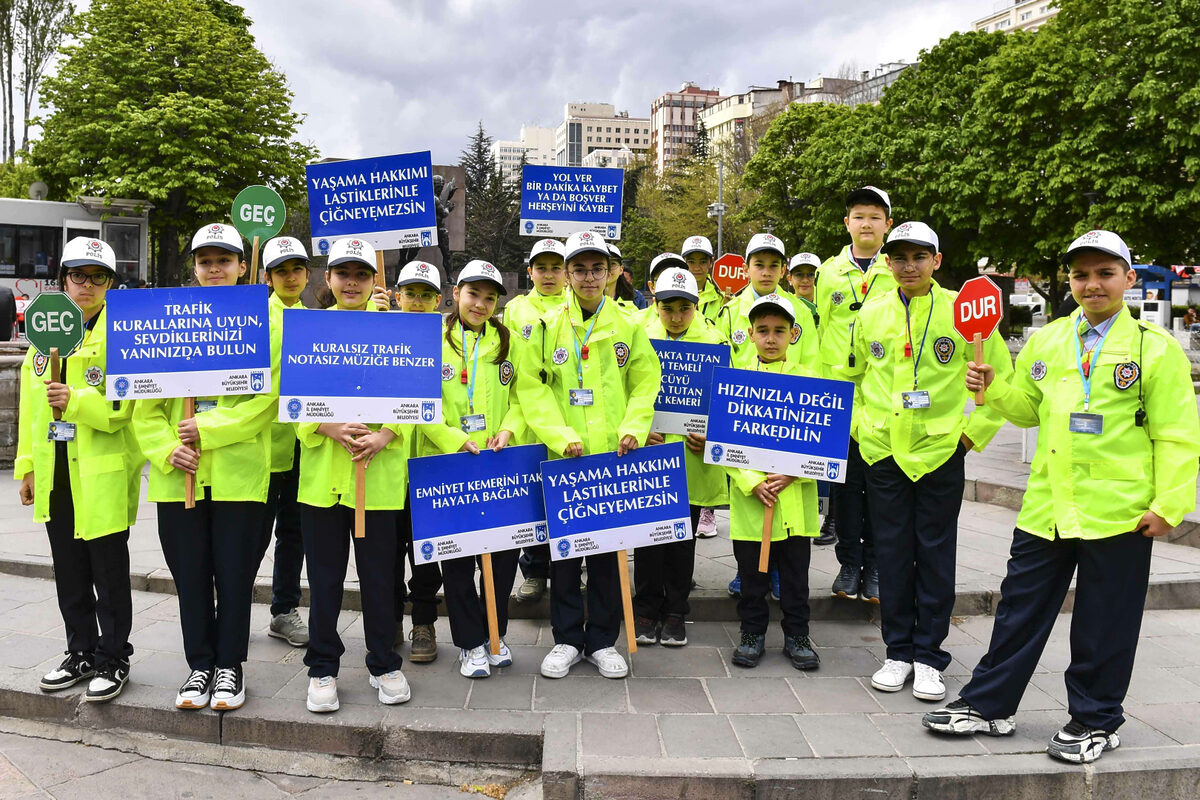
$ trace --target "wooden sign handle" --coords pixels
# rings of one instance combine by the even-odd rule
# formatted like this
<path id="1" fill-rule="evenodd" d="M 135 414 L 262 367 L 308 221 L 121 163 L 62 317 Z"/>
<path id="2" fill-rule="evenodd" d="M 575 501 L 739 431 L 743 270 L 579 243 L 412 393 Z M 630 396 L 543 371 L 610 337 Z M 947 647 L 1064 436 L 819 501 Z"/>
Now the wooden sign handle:
<path id="1" fill-rule="evenodd" d="M 61 365 L 58 347 L 52 347 L 49 354 L 50 364 L 50 379 L 52 383 L 61 383 Z M 53 419 L 57 421 L 62 419 L 62 410 L 56 407 L 52 408 Z"/>
<path id="2" fill-rule="evenodd" d="M 195 509 L 195 473 L 185 473 L 185 509 Z M 195 402 L 194 398 L 188 397 L 184 399 L 184 419 L 192 419 L 195 415 Z M 194 444 L 188 446 L 195 450 Z"/>
<path id="3" fill-rule="evenodd" d="M 636 633 L 634 622 L 628 565 L 628 557 L 627 550 L 622 549 L 615 554 L 618 560 L 618 570 L 624 619 L 627 637 L 628 651 L 631 655 L 637 651 Z"/>
<path id="4" fill-rule="evenodd" d="M 775 510 L 775 506 L 773 505 L 764 509 L 764 515 L 762 533 L 762 539 L 758 569 L 760 573 L 767 573 L 769 570 L 769 561 L 771 542 L 771 536 L 773 525 Z"/>
<path id="5" fill-rule="evenodd" d="M 358 461 L 355 467 L 355 508 L 354 537 L 360 539 L 365 537 L 365 504 L 366 482 L 366 466 L 365 461 Z"/>
<path id="6" fill-rule="evenodd" d="M 386 279 L 384 259 L 384 255 L 383 250 L 376 250 L 376 264 L 377 268 L 375 278 L 375 285 L 382 288 L 386 289 Z"/>
<path id="7" fill-rule="evenodd" d="M 984 354 L 981 333 L 975 332 L 973 339 L 973 346 L 974 350 L 973 357 L 974 363 L 981 366 L 984 362 Z M 981 407 L 985 405 L 985 391 L 981 388 L 975 392 L 975 396 L 974 400 L 977 407 Z"/>
<path id="8" fill-rule="evenodd" d="M 259 280 L 258 265 L 259 261 L 260 237 L 256 235 L 252 240 L 252 249 L 250 271 L 251 277 L 251 283 L 257 284 Z M 264 272 L 262 279 L 262 283 L 269 283 Z"/>
<path id="9" fill-rule="evenodd" d="M 488 627 L 490 652 L 494 655 L 500 655 L 500 642 L 496 592 L 494 583 L 492 557 L 490 553 L 485 553 L 481 556 L 487 623 Z"/>

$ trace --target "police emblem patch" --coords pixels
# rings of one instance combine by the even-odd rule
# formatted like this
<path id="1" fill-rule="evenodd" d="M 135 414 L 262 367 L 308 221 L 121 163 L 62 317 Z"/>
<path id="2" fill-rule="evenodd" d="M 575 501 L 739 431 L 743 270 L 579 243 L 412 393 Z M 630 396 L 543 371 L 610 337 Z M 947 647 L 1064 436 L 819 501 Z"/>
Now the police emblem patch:
<path id="1" fill-rule="evenodd" d="M 881 342 L 877 341 L 870 342 L 870 352 L 876 359 L 882 359 L 885 354 L 885 349 Z"/>
<path id="2" fill-rule="evenodd" d="M 85 380 L 89 386 L 96 387 L 100 385 L 103 381 L 104 374 L 102 370 L 99 366 L 94 365 L 85 370 Z"/>
<path id="3" fill-rule="evenodd" d="M 831 296 L 831 300 L 834 305 L 841 305 L 844 300 L 844 294 L 840 291 L 835 291 Z"/>
<path id="4" fill-rule="evenodd" d="M 522 326 L 521 333 L 524 339 L 528 340 L 531 335 L 533 326 L 530 324 Z"/>
<path id="5" fill-rule="evenodd" d="M 790 340 L 790 344 L 794 345 L 800 340 L 802 332 L 802 327 L 798 324 L 794 324 L 792 330 L 792 335 Z"/>
<path id="6" fill-rule="evenodd" d="M 560 347 L 555 349 L 552 355 L 552 360 L 555 365 L 562 365 L 567 361 L 568 355 L 566 348 Z"/>
<path id="7" fill-rule="evenodd" d="M 1114 382 L 1117 388 L 1124 391 L 1137 382 L 1140 376 L 1140 366 L 1135 362 L 1125 362 L 1116 365 L 1114 369 Z"/>
<path id="8" fill-rule="evenodd" d="M 614 354 L 615 354 L 618 367 L 624 367 L 629 357 L 629 349 L 628 345 L 622 342 L 618 342 L 614 344 Z"/>
<path id="9" fill-rule="evenodd" d="M 45 373 L 48 362 L 48 358 L 46 356 L 39 354 L 35 354 L 33 361 L 33 368 L 35 375 L 40 377 Z"/>
<path id="10" fill-rule="evenodd" d="M 737 345 L 741 345 L 745 343 L 747 336 L 746 331 L 740 329 L 733 331 L 732 338 L 733 343 Z"/>
<path id="11" fill-rule="evenodd" d="M 499 366 L 499 378 L 502 385 L 507 386 L 512 380 L 514 373 L 514 368 L 512 362 L 505 360 Z"/>
<path id="12" fill-rule="evenodd" d="M 955 344 L 953 340 L 948 337 L 939 337 L 934 344 L 934 351 L 937 358 L 940 363 L 944 364 L 948 363 L 953 356 L 955 349 Z"/>
<path id="13" fill-rule="evenodd" d="M 1037 360 L 1031 365 L 1030 372 L 1031 378 L 1036 381 L 1040 381 L 1047 375 L 1047 368 L 1045 362 L 1041 360 Z"/>
<path id="14" fill-rule="evenodd" d="M 444 363 L 442 368 L 441 375 L 443 381 L 449 381 L 453 379 L 454 375 L 454 369 L 452 365 L 448 363 Z"/>

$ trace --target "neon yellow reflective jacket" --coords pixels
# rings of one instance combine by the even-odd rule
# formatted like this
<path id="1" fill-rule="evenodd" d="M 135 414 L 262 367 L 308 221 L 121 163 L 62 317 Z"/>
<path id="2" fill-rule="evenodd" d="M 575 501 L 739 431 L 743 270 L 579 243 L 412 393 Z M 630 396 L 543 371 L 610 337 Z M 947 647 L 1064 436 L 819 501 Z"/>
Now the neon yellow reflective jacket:
<path id="1" fill-rule="evenodd" d="M 748 314 L 751 306 L 759 297 L 751 286 L 747 286 L 732 299 L 722 310 L 717 326 L 733 347 L 732 366 L 745 367 L 757 363 L 757 352 L 747 333 L 750 326 Z M 819 363 L 819 344 L 815 320 L 812 313 L 804 303 L 794 295 L 780 290 L 779 296 L 787 299 L 792 303 L 796 320 L 791 341 L 786 354 L 787 362 L 802 365 L 809 365 L 816 370 Z"/>
<path id="2" fill-rule="evenodd" d="M 299 503 L 325 508 L 338 505 L 354 508 L 356 503 L 355 472 L 357 468 L 347 450 L 338 443 L 318 431 L 319 423 L 297 423 L 297 435 L 301 445 L 301 459 L 297 497 Z M 413 424 L 368 424 L 373 432 L 385 427 L 396 435 L 372 460 L 366 471 L 365 510 L 399 510 L 404 508 L 407 491 L 408 459 L 414 437 Z M 378 311 L 371 300 L 362 311 Z M 327 310 L 348 312 L 335 306 Z"/>
<path id="3" fill-rule="evenodd" d="M 776 541 L 793 536 L 816 537 L 819 533 L 817 482 L 809 479 L 796 479 L 779 494 L 772 525 L 771 540 Z M 767 472 L 738 468 L 726 468 L 730 479 L 730 539 L 746 541 L 761 541 L 764 519 L 765 507 L 753 493 L 753 489 L 766 478 Z M 789 356 L 787 361 L 764 364 L 758 362 L 756 353 L 749 368 L 753 371 L 813 377 L 819 377 L 816 370 L 792 361 Z"/>
<path id="4" fill-rule="evenodd" d="M 851 245 L 846 245 L 839 253 L 826 260 L 818 270 L 815 290 L 817 313 L 821 326 L 821 360 L 825 367 L 825 377 L 842 379 L 840 372 L 847 368 L 851 345 L 850 328 L 858 313 L 858 309 L 850 309 L 852 305 L 895 291 L 897 284 L 890 270 L 887 257 L 880 252 L 865 274 L 851 256 Z M 864 282 L 867 286 L 867 292 L 862 291 Z"/>
<path id="5" fill-rule="evenodd" d="M 569 291 L 565 287 L 558 295 L 550 296 L 542 295 L 532 288 L 528 293 L 515 297 L 504 306 L 502 319 L 503 324 L 524 340 L 529 340 L 543 315 L 549 311 L 566 303 Z"/>
<path id="6" fill-rule="evenodd" d="M 442 403 L 444 424 L 419 426 L 419 455 L 456 453 L 469 438 L 483 449 L 488 438 L 505 429 L 513 433 L 509 445 L 523 444 L 526 433 L 526 426 L 514 388 L 520 348 L 528 346 L 523 338 L 516 334 L 509 336 L 509 349 L 506 358 L 496 363 L 500 345 L 500 336 L 491 324 L 485 325 L 476 356 L 476 334 L 456 322 L 451 334 L 457 346 L 465 351 L 465 357 L 442 338 Z M 462 430 L 461 420 L 465 415 L 484 414 L 485 429 L 468 434 Z M 467 372 L 467 384 L 461 381 L 463 369 Z M 473 403 L 469 403 L 468 394 L 473 388 Z"/>
<path id="7" fill-rule="evenodd" d="M 582 442 L 584 455 L 615 451 L 621 438 L 630 434 L 644 445 L 653 417 L 653 406 L 659 390 L 661 367 L 643 327 L 606 298 L 595 316 L 585 324 L 576 298 L 572 296 L 569 303 L 547 313 L 522 354 L 517 376 L 517 394 L 529 428 L 537 440 L 546 444 L 551 458 L 561 457 L 568 444 Z M 577 368 L 582 370 L 582 387 L 592 391 L 593 406 L 570 406 L 567 390 L 579 388 Z M 575 343 L 584 339 L 592 319 L 596 321 L 588 343 L 589 359 L 580 361 L 575 354 Z"/>
<path id="8" fill-rule="evenodd" d="M 1146 510 L 1152 511 L 1174 527 L 1195 508 L 1197 458 L 1200 453 L 1200 428 L 1187 358 L 1173 336 L 1155 325 L 1134 320 L 1124 306 L 1115 318 L 1092 367 L 1090 413 L 1103 415 L 1103 434 L 1072 433 L 1069 429 L 1070 414 L 1083 411 L 1083 393 L 1075 347 L 1080 312 L 1053 321 L 1033 335 L 1018 356 L 1015 370 L 1009 380 L 998 379 L 987 389 L 986 402 L 1019 427 L 1039 427 L 1037 447 L 1016 527 L 1034 535 L 1052 540 L 1056 526 L 1062 538 L 1101 539 L 1134 530 Z M 1136 425 L 1140 391 L 1144 403 L 1146 426 Z"/>
<path id="9" fill-rule="evenodd" d="M 76 424 L 75 440 L 66 443 L 76 538 L 88 540 L 124 530 L 134 524 L 138 506 L 142 460 L 129 425 L 135 403 L 131 401 L 105 401 L 105 376 L 107 323 L 102 309 L 93 328 L 86 332 L 82 345 L 67 359 L 62 381 L 73 389 L 61 420 Z M 54 481 L 56 444 L 46 440 L 53 409 L 47 404 L 45 380 L 50 378 L 49 362 L 30 347 L 21 368 L 18 443 L 13 476 L 19 481 L 32 471 L 34 475 L 34 520 L 41 523 L 51 519 L 49 500 Z"/>
<path id="10" fill-rule="evenodd" d="M 721 310 L 725 304 L 724 296 L 709 277 L 702 289 L 700 289 L 698 297 L 698 309 L 705 318 L 714 322 L 718 320 Z"/>
<path id="11" fill-rule="evenodd" d="M 685 467 L 687 471 L 689 504 L 705 507 L 726 505 L 729 496 L 727 478 L 724 468 L 717 465 L 703 464 L 703 453 L 695 454 L 685 446 Z M 686 332 L 676 340 L 714 344 L 727 344 L 718 329 L 706 318 L 697 313 Z M 656 319 L 647 328 L 647 334 L 652 339 L 670 339 L 660 320 Z M 664 434 L 665 442 L 684 442 L 686 437 L 679 434 Z"/>
<path id="12" fill-rule="evenodd" d="M 277 421 L 278 413 L 270 428 L 271 450 L 270 460 L 271 472 L 286 472 L 292 470 L 295 454 L 295 445 L 297 440 L 295 423 Z M 273 291 L 269 299 L 269 308 L 273 346 L 277 351 L 281 346 L 283 311 L 287 308 Z M 303 303 L 297 303 L 293 308 L 304 309 Z"/>
<path id="13" fill-rule="evenodd" d="M 905 357 L 905 348 L 909 341 L 904 306 L 897 289 L 871 299 L 858 314 L 855 348 L 855 366 L 842 371 L 842 379 L 857 381 L 861 400 L 855 407 L 855 425 L 862 456 L 871 465 L 891 455 L 912 482 L 942 466 L 954 453 L 964 432 L 977 452 L 983 450 L 1004 422 L 1002 415 L 987 405 L 965 417 L 964 406 L 972 395 L 965 387 L 966 364 L 973 359 L 973 346 L 964 342 L 953 326 L 953 302 L 958 294 L 932 282 L 929 294 L 911 299 L 912 357 Z M 995 368 L 997 375 L 1007 379 L 1012 373 L 1011 358 L 1003 338 L 997 332 L 984 342 L 985 360 Z M 917 369 L 917 390 L 929 392 L 930 408 L 904 408 L 903 396 L 914 389 L 914 365 Z"/>

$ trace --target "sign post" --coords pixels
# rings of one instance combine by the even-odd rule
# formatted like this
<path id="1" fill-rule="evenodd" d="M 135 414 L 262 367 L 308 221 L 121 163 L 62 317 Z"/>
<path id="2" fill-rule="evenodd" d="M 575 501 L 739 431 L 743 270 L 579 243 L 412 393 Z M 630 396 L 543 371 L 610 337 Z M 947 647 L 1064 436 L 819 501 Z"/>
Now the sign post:
<path id="1" fill-rule="evenodd" d="M 714 283 L 724 294 L 727 300 L 749 284 L 749 280 L 745 267 L 745 260 L 742 256 L 731 253 L 727 253 L 718 258 L 714 263 L 712 274 L 712 279 Z"/>
<path id="2" fill-rule="evenodd" d="M 990 337 L 1002 318 L 1002 291 L 989 277 L 979 276 L 964 283 L 954 302 L 954 326 L 963 339 L 973 344 L 973 361 L 978 365 L 984 364 L 983 340 Z M 975 392 L 975 406 L 984 406 L 984 389 Z"/>
<path id="3" fill-rule="evenodd" d="M 258 266 L 260 243 L 277 234 L 283 227 L 286 217 L 286 208 L 280 195 L 270 188 L 262 185 L 254 185 L 242 190 L 235 198 L 231 207 L 231 216 L 234 225 L 241 235 L 252 242 L 251 274 L 253 283 L 259 283 Z"/>
<path id="4" fill-rule="evenodd" d="M 60 366 L 60 357 L 68 357 L 80 346 L 85 335 L 85 320 L 82 310 L 67 294 L 60 292 L 39 294 L 28 306 L 25 313 L 27 335 L 30 343 L 39 353 L 49 359 L 51 382 L 61 383 Z M 61 420 L 61 409 L 53 408 L 53 420 Z"/>

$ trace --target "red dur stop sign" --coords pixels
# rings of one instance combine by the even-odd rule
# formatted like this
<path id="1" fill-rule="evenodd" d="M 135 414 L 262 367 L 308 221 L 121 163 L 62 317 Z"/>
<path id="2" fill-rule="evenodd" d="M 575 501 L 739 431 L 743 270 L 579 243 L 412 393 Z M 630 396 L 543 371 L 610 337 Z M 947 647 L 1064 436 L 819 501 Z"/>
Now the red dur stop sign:
<path id="1" fill-rule="evenodd" d="M 742 256 L 732 253 L 728 253 L 715 260 L 712 272 L 712 280 L 721 291 L 727 294 L 736 294 L 749 284 L 749 279 L 745 267 L 745 260 Z"/>
<path id="2" fill-rule="evenodd" d="M 982 340 L 990 337 L 1002 318 L 1002 293 L 1000 288 L 986 276 L 979 276 L 965 282 L 954 302 L 954 327 L 966 341 L 974 343 L 973 361 L 977 364 L 984 363 Z M 981 389 L 975 393 L 975 402 L 978 407 L 984 405 L 984 393 Z"/>

